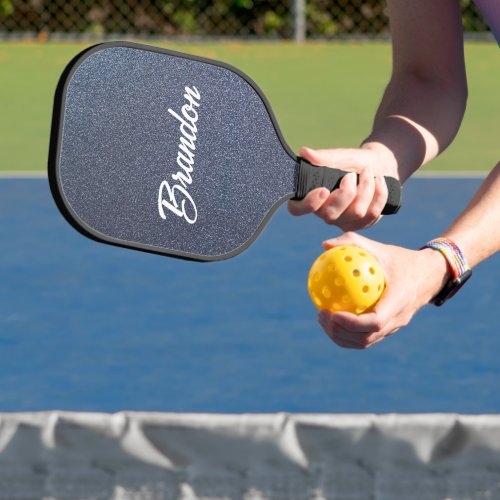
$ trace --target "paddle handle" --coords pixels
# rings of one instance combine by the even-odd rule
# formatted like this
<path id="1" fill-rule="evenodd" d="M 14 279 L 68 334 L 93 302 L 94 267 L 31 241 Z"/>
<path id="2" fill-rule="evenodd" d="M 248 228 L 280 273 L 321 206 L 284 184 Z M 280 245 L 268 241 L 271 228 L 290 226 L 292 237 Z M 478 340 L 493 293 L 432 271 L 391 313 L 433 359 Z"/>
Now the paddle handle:
<path id="1" fill-rule="evenodd" d="M 351 173 L 339 169 L 322 166 L 315 166 L 299 156 L 298 161 L 298 174 L 297 191 L 292 200 L 301 200 L 311 191 L 320 187 L 325 187 L 331 191 L 338 188 L 342 179 L 346 174 Z M 395 214 L 401 206 L 402 190 L 400 183 L 395 177 L 384 176 L 388 190 L 388 200 L 382 212 L 383 215 Z M 357 175 L 357 182 L 359 182 L 359 175 Z"/>

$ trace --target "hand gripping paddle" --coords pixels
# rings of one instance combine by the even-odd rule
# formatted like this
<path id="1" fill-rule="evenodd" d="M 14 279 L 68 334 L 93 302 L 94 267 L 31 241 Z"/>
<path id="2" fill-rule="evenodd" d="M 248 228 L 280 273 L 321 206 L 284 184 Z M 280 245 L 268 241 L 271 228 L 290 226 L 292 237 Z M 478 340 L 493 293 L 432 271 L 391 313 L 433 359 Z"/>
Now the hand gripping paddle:
<path id="1" fill-rule="evenodd" d="M 56 203 L 67 220 L 83 234 L 101 242 L 178 257 L 203 261 L 221 260 L 238 254 L 252 243 L 276 209 L 288 199 L 301 199 L 312 189 L 323 186 L 334 190 L 346 172 L 334 168 L 316 167 L 295 156 L 284 140 L 265 96 L 253 81 L 238 70 L 224 63 L 153 47 L 126 42 L 110 42 L 94 46 L 77 55 L 66 68 L 56 89 L 49 156 L 49 181 Z M 401 189 L 397 179 L 386 177 L 390 197 L 383 213 L 395 213 L 400 205 Z"/>

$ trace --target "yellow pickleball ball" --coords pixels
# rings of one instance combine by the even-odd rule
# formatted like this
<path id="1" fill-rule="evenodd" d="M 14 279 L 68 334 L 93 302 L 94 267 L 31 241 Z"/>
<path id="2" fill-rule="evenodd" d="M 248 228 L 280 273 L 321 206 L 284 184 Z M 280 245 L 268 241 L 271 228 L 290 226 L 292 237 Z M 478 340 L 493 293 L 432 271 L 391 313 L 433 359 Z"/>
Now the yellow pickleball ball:
<path id="1" fill-rule="evenodd" d="M 385 279 L 382 267 L 375 257 L 365 250 L 355 246 L 339 246 L 328 250 L 318 257 L 311 267 L 308 278 L 308 290 L 314 304 L 320 309 L 325 309 L 333 312 L 346 311 L 358 314 L 368 312 L 377 302 L 385 289 Z"/>

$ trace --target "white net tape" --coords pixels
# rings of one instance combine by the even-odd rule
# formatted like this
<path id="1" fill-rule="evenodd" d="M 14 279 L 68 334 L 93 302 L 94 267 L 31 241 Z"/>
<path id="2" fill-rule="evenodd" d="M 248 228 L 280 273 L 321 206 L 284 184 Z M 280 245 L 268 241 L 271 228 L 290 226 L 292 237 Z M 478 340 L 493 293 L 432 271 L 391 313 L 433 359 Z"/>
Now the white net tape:
<path id="1" fill-rule="evenodd" d="M 0 414 L 0 500 L 192 500 L 196 499 L 291 500 L 491 500 L 500 499 L 500 416 L 439 414 L 408 415 L 274 414 L 257 415 L 140 413 L 96 414 L 88 413 L 43 412 L 37 413 Z"/>

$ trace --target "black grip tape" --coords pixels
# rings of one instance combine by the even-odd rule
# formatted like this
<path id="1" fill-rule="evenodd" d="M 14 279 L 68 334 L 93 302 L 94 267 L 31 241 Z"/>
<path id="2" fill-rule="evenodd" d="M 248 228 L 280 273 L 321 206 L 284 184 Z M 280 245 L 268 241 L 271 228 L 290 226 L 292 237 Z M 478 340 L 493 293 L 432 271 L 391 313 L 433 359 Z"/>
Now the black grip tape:
<path id="1" fill-rule="evenodd" d="M 351 173 L 339 169 L 321 166 L 315 166 L 302 158 L 298 158 L 298 167 L 297 190 L 293 200 L 301 200 L 311 191 L 320 187 L 326 187 L 330 192 L 338 188 L 342 179 L 346 174 Z M 383 215 L 396 214 L 401 205 L 402 191 L 400 183 L 395 177 L 384 176 L 388 190 L 388 200 L 382 212 Z M 359 175 L 357 175 L 357 182 L 359 182 Z"/>

